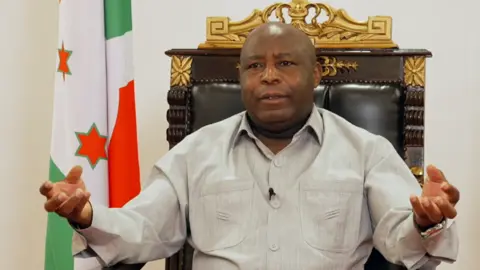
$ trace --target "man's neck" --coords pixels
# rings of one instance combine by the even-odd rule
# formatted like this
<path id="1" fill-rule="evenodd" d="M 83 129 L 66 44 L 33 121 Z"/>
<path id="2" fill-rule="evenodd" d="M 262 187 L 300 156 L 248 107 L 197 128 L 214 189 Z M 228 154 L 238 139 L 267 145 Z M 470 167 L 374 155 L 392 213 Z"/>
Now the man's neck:
<path id="1" fill-rule="evenodd" d="M 291 141 L 293 137 L 305 124 L 308 120 L 310 115 L 309 114 L 301 120 L 283 129 L 275 131 L 270 130 L 255 123 L 247 113 L 247 119 L 250 126 L 254 134 L 275 154 L 279 152 L 287 146 Z"/>
<path id="2" fill-rule="evenodd" d="M 281 151 L 290 144 L 291 140 L 291 138 L 285 139 L 273 139 L 265 137 L 260 134 L 257 135 L 257 136 L 260 141 L 275 155 Z"/>

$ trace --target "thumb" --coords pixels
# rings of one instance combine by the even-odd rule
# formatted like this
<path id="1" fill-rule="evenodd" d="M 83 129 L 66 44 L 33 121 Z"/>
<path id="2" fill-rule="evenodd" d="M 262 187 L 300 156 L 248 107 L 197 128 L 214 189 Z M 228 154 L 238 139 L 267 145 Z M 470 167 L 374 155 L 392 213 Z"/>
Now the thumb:
<path id="1" fill-rule="evenodd" d="M 79 181 L 81 177 L 83 170 L 81 166 L 74 166 L 69 172 L 66 177 L 64 181 L 70 184 L 77 184 Z"/>
<path id="2" fill-rule="evenodd" d="M 432 182 L 439 183 L 445 182 L 446 180 L 446 179 L 442 171 L 437 168 L 433 165 L 429 165 L 426 169 L 427 169 L 428 180 Z"/>

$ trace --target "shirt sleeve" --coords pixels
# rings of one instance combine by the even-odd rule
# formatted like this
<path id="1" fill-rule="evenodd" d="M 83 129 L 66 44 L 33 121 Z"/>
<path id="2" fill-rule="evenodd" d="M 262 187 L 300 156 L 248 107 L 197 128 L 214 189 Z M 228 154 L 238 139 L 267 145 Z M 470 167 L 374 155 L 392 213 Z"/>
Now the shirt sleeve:
<path id="1" fill-rule="evenodd" d="M 184 244 L 187 236 L 186 219 L 188 206 L 186 185 L 187 179 L 186 166 L 181 154 L 172 150 L 156 164 L 148 181 L 149 185 L 144 188 L 138 196 L 134 198 L 121 208 L 110 208 L 100 205 L 92 205 L 93 211 L 93 218 L 91 226 L 86 229 L 76 229 L 73 248 L 77 247 L 75 256 L 80 257 L 93 256 L 97 258 L 103 266 L 109 266 L 119 263 L 141 263 L 168 257 L 177 252 Z M 80 242 L 84 242 L 83 249 L 78 248 Z"/>
<path id="2" fill-rule="evenodd" d="M 365 183 L 366 194 L 374 231 L 373 240 L 375 248 L 388 260 L 393 263 L 403 265 L 410 269 L 433 269 L 442 262 L 453 262 L 457 259 L 459 242 L 455 220 L 447 220 L 445 227 L 435 235 L 423 240 L 414 222 L 412 207 L 409 198 L 412 194 L 419 196 L 422 191 L 420 186 L 402 158 L 397 153 L 394 148 L 386 139 L 379 137 L 375 144 L 374 150 L 368 160 Z"/>

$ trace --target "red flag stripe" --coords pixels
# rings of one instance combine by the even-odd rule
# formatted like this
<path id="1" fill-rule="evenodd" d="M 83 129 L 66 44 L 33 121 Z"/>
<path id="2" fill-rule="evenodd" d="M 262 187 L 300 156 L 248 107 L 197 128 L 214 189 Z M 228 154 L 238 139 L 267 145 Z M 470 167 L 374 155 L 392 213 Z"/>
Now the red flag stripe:
<path id="1" fill-rule="evenodd" d="M 116 121 L 110 142 L 108 151 L 109 189 L 109 207 L 121 207 L 140 192 L 140 174 L 138 152 L 136 116 L 135 93 L 134 81 L 132 80 L 124 87 L 119 89 L 119 106 Z"/>

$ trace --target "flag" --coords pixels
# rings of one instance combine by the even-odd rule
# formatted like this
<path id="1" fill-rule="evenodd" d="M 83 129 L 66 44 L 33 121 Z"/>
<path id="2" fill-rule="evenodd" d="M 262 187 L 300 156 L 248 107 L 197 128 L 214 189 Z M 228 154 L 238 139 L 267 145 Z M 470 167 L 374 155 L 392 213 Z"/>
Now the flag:
<path id="1" fill-rule="evenodd" d="M 73 166 L 80 164 L 83 168 L 83 179 L 92 195 L 91 202 L 111 207 L 121 207 L 140 192 L 140 175 L 139 171 L 133 65 L 131 0 L 59 0 L 59 23 L 57 56 L 55 70 L 54 106 L 51 141 L 49 180 L 53 182 L 61 181 Z M 77 268 L 72 255 L 72 243 L 73 231 L 66 220 L 50 212 L 48 218 L 44 270 L 71 270 Z"/>

